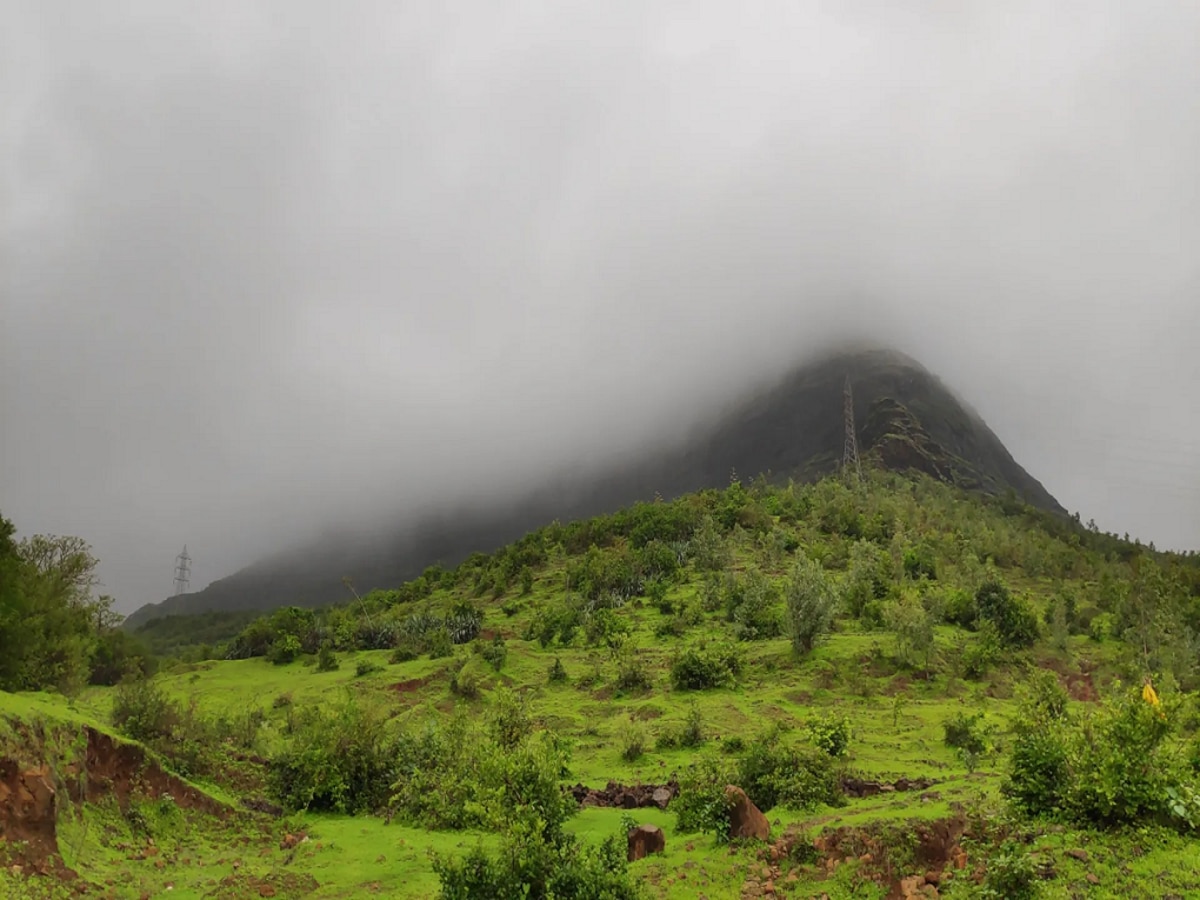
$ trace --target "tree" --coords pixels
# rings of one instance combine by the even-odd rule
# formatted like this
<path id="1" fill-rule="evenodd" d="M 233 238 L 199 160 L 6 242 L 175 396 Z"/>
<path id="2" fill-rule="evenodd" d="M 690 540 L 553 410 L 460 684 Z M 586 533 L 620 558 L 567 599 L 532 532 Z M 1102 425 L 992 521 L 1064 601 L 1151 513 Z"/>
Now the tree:
<path id="1" fill-rule="evenodd" d="M 895 636 L 898 656 L 908 665 L 915 665 L 921 663 L 928 667 L 934 648 L 934 625 L 933 618 L 925 609 L 918 599 L 910 595 L 906 595 L 899 601 L 888 606 L 885 612 L 885 622 Z"/>
<path id="2" fill-rule="evenodd" d="M 64 691 L 82 685 L 89 677 L 93 657 L 100 635 L 119 623 L 109 597 L 94 598 L 96 559 L 87 543 L 78 537 L 38 535 L 16 543 L 12 523 L 0 517 L 0 688 L 8 690 L 56 688 Z"/>
<path id="3" fill-rule="evenodd" d="M 819 563 L 799 554 L 786 588 L 787 624 L 794 651 L 801 655 L 809 653 L 820 639 L 831 630 L 835 606 L 837 601 L 832 584 Z"/>

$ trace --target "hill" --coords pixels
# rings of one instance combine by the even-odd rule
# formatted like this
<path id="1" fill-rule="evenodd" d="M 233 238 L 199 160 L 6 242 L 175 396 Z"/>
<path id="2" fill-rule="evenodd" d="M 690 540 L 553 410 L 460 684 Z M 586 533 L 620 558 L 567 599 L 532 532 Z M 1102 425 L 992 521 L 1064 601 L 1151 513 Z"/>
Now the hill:
<path id="1" fill-rule="evenodd" d="M 262 560 L 199 591 L 142 607 L 128 618 L 126 628 L 134 629 L 157 617 L 211 611 L 265 610 L 291 604 L 316 607 L 349 597 L 342 579 L 349 574 L 360 591 L 383 587 L 411 578 L 432 564 L 454 565 L 473 552 L 493 550 L 547 521 L 586 517 L 614 510 L 633 502 L 726 485 L 733 471 L 747 478 L 762 474 L 779 483 L 788 478 L 809 482 L 837 470 L 844 441 L 843 388 L 848 377 L 853 385 L 854 415 L 862 455 L 874 466 L 897 471 L 916 470 L 953 485 L 997 495 L 1009 492 L 1039 509 L 1065 514 L 1060 504 L 1017 463 L 980 416 L 916 361 L 892 350 L 871 349 L 833 354 L 794 369 L 776 383 L 757 390 L 695 430 L 684 443 L 648 452 L 644 458 L 586 479 L 556 482 L 521 503 L 501 510 L 478 508 L 443 511 L 372 537 L 335 537 Z"/>
<path id="2" fill-rule="evenodd" d="M 1025 898 L 1195 896 L 1200 892 L 1196 638 L 1200 631 L 1200 564 L 1196 556 L 1160 553 L 1015 500 L 948 485 L 922 473 L 900 475 L 869 468 L 862 483 L 733 484 L 530 531 L 516 542 L 329 609 L 284 608 L 251 622 L 227 645 L 147 679 L 37 701 L 38 710 L 138 741 L 167 769 L 197 780 L 236 809 L 223 818 L 183 810 L 135 788 L 126 807 L 102 792 L 59 819 L 58 858 L 42 855 L 43 879 L 0 865 L 0 885 L 14 896 L 60 896 L 41 887 L 72 870 L 60 893 L 110 889 L 116 895 L 343 897 L 543 897 L 552 878 L 555 896 L 632 898 L 635 881 L 643 898 Z M 14 767 L 54 784 L 73 757 L 59 749 L 72 735 L 31 745 L 28 695 L 0 694 Z M 758 837 L 726 842 L 735 820 L 724 801 L 724 785 L 737 785 L 764 815 Z M 629 824 L 660 827 L 664 851 L 625 863 Z M 20 806 L 0 799 L 0 838 Z"/>

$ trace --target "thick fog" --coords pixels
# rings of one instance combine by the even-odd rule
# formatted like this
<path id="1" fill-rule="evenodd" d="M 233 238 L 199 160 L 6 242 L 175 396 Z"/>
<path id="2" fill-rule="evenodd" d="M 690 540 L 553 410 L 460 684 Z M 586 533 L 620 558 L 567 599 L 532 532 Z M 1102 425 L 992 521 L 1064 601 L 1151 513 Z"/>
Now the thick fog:
<path id="1" fill-rule="evenodd" d="M 1163 547 L 1200 548 L 1200 4 L 1171 2 L 839 3 L 580 3 L 70 2 L 0 0 L 0 511 L 23 531 L 81 534 L 95 545 L 105 586 L 125 612 L 169 594 L 174 556 L 186 541 L 195 560 L 192 589 L 331 524 L 404 516 L 430 503 L 512 496 L 566 464 L 586 467 L 645 446 L 837 338 L 862 337 L 893 344 L 924 362 L 979 411 L 1022 464 L 1070 510 Z"/>

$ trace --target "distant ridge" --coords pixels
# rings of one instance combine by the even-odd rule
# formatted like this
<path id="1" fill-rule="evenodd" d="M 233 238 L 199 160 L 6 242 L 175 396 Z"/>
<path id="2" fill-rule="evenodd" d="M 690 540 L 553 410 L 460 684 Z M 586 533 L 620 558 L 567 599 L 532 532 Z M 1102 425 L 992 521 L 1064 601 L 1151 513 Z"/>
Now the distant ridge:
<path id="1" fill-rule="evenodd" d="M 235 610 L 266 610 L 289 604 L 320 606 L 348 599 L 343 577 L 351 574 L 359 591 L 396 586 L 436 562 L 451 566 L 475 551 L 490 551 L 553 519 L 566 520 L 608 512 L 633 502 L 727 485 L 732 471 L 747 479 L 762 474 L 779 479 L 814 480 L 837 470 L 843 447 L 843 387 L 848 376 L 853 384 L 854 416 L 863 461 L 895 470 L 916 470 L 969 490 L 999 495 L 1011 491 L 1032 506 L 1063 515 L 1067 510 L 1016 461 L 979 415 L 915 360 L 891 349 L 858 348 L 829 354 L 794 369 L 771 387 L 752 393 L 671 449 L 655 451 L 636 463 L 602 472 L 586 485 L 570 484 L 536 493 L 521 505 L 489 510 L 450 511 L 366 542 L 326 542 L 265 558 L 199 591 L 141 607 L 125 621 L 129 629 L 163 615 Z"/>

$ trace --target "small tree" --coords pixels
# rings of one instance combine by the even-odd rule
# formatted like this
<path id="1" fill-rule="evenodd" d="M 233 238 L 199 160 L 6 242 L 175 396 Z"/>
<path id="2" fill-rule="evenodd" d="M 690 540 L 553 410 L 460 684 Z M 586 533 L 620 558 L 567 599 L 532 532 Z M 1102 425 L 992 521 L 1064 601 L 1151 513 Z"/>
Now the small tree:
<path id="1" fill-rule="evenodd" d="M 932 617 L 915 597 L 906 596 L 898 602 L 887 605 L 884 616 L 887 626 L 894 633 L 898 657 L 906 664 L 911 665 L 923 664 L 927 669 L 934 650 L 934 625 Z"/>
<path id="2" fill-rule="evenodd" d="M 831 630 L 836 602 L 836 596 L 832 585 L 819 564 L 799 554 L 786 588 L 787 622 L 794 651 L 801 655 L 809 653 L 820 639 Z"/>

